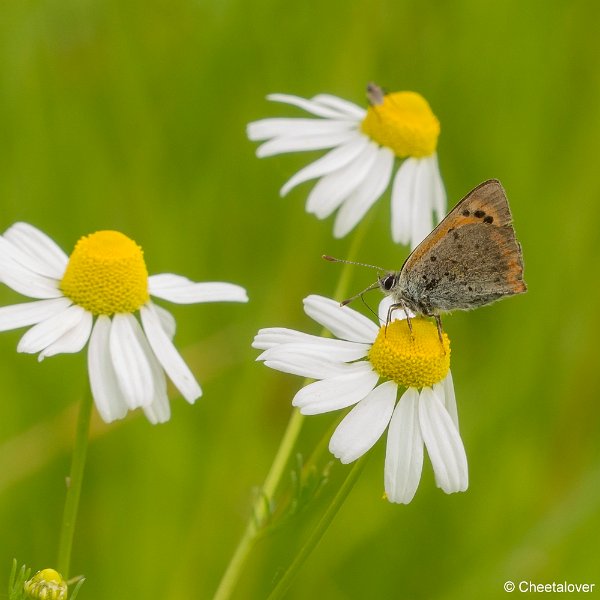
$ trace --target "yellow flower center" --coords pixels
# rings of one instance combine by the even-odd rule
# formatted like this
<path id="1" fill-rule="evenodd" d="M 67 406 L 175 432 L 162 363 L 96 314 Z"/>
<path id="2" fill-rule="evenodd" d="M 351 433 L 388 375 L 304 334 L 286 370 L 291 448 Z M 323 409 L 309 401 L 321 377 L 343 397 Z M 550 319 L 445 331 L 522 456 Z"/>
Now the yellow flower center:
<path id="1" fill-rule="evenodd" d="M 443 332 L 443 343 L 440 341 L 436 327 L 432 322 L 422 319 L 412 319 L 412 336 L 406 320 L 397 320 L 388 324 L 387 328 L 382 326 L 369 352 L 368 358 L 376 372 L 383 377 L 392 380 L 405 387 L 423 388 L 434 384 L 442 380 L 446 375 L 450 366 L 450 345 L 448 336 Z"/>
<path id="2" fill-rule="evenodd" d="M 40 600 L 66 600 L 67 596 L 67 584 L 59 573 L 53 569 L 48 568 L 38 572 L 24 584 L 24 589 L 28 596 Z"/>
<path id="3" fill-rule="evenodd" d="M 398 92 L 385 95 L 381 104 L 370 105 L 366 116 L 361 125 L 362 131 L 380 145 L 388 147 L 399 157 L 412 157 L 419 158 L 432 155 L 436 151 L 437 141 L 440 131 L 440 123 L 432 111 L 428 103 L 420 94 L 413 92 Z"/>
<path id="4" fill-rule="evenodd" d="M 113 231 L 100 231 L 81 238 L 77 243 L 71 255 L 60 286 L 64 294 L 76 304 L 81 306 L 95 315 L 111 315 L 115 313 L 130 313 L 139 309 L 149 299 L 148 286 L 148 275 L 141 248 L 131 239 L 119 232 Z"/>

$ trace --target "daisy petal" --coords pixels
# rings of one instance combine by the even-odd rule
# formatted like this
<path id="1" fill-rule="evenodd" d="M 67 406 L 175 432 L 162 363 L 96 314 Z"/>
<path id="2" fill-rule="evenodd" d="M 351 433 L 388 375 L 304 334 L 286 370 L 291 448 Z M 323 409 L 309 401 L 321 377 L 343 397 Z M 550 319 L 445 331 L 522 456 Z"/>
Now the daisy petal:
<path id="1" fill-rule="evenodd" d="M 284 356 L 292 357 L 295 353 L 308 354 L 316 357 L 320 356 L 326 360 L 335 361 L 346 363 L 360 359 L 366 356 L 371 346 L 368 344 L 361 344 L 354 342 L 350 342 L 325 338 L 318 338 L 314 336 L 319 341 L 315 341 L 283 344 L 265 350 L 256 360 L 277 360 Z"/>
<path id="2" fill-rule="evenodd" d="M 88 368 L 92 393 L 98 411 L 102 419 L 107 423 L 123 418 L 126 414 L 128 409 L 125 398 L 117 382 L 117 377 L 113 367 L 110 355 L 109 342 L 111 319 L 103 314 L 97 317 L 95 325 L 92 331 L 88 348 Z"/>
<path id="3" fill-rule="evenodd" d="M 264 350 L 283 344 L 299 342 L 308 342 L 311 338 L 326 339 L 310 335 L 303 332 L 285 328 L 264 328 L 259 330 L 252 343 L 252 348 Z"/>
<path id="4" fill-rule="evenodd" d="M 371 344 L 377 336 L 379 329 L 371 320 L 350 308 L 346 306 L 342 306 L 337 302 L 331 299 L 316 295 L 311 295 L 304 299 L 304 309 L 306 314 L 331 332 L 336 337 L 350 341 Z"/>
<path id="5" fill-rule="evenodd" d="M 408 244 L 411 238 L 411 227 L 413 207 L 413 199 L 415 180 L 418 164 L 418 159 L 411 158 L 407 158 L 400 167 L 394 179 L 392 190 L 391 209 L 392 235 L 394 242 L 399 243 L 404 245 Z"/>
<path id="6" fill-rule="evenodd" d="M 140 309 L 143 327 L 151 347 L 159 362 L 182 395 L 190 404 L 202 395 L 201 388 L 181 356 L 165 333 L 152 303 L 148 303 Z"/>
<path id="7" fill-rule="evenodd" d="M 79 322 L 73 327 L 62 335 L 59 339 L 49 345 L 39 354 L 38 359 L 40 361 L 47 357 L 62 353 L 76 353 L 83 349 L 90 336 L 93 322 L 93 315 L 85 310 L 81 315 Z"/>
<path id="8" fill-rule="evenodd" d="M 343 167 L 324 176 L 314 186 L 307 199 L 306 206 L 307 212 L 315 214 L 319 219 L 323 219 L 330 215 L 363 181 L 367 176 L 376 158 L 378 148 L 375 143 L 369 142 L 365 149 L 350 162 Z"/>
<path id="9" fill-rule="evenodd" d="M 58 287 L 58 283 L 56 280 L 44 277 L 17 263 L 10 258 L 5 254 L 0 253 L 0 280 L 8 286 L 19 293 L 32 298 L 46 299 L 62 297 L 63 293 Z"/>
<path id="10" fill-rule="evenodd" d="M 447 201 L 445 189 L 439 168 L 437 153 L 430 158 L 431 162 L 431 176 L 434 182 L 434 208 L 436 212 L 437 222 L 440 222 L 446 214 L 447 208 Z"/>
<path id="11" fill-rule="evenodd" d="M 361 107 L 351 102 L 329 94 L 320 94 L 310 99 L 314 102 L 332 108 L 353 118 L 357 121 L 364 119 L 367 111 Z"/>
<path id="12" fill-rule="evenodd" d="M 416 492 L 421 476 L 423 461 L 423 441 L 420 429 L 418 412 L 419 392 L 413 388 L 408 388 L 401 398 L 393 413 L 388 432 L 385 465 L 385 490 L 389 502 L 407 504 L 411 502 Z"/>
<path id="13" fill-rule="evenodd" d="M 292 95 L 284 94 L 271 94 L 266 97 L 271 101 L 289 104 L 300 108 L 310 113 L 320 117 L 335 119 L 344 118 L 344 113 L 340 111 L 322 105 L 316 102 Z"/>
<path id="14" fill-rule="evenodd" d="M 348 120 L 331 120 L 296 118 L 269 118 L 253 122 L 248 124 L 247 129 L 248 138 L 252 141 L 261 141 L 275 138 L 292 137 L 303 137 L 315 135 L 326 135 L 356 128 L 356 122 Z"/>
<path id="15" fill-rule="evenodd" d="M 110 332 L 109 344 L 113 367 L 117 377 L 118 384 L 129 408 L 133 409 L 151 404 L 155 393 L 151 369 L 143 345 L 143 333 L 139 324 L 133 315 L 126 313 L 122 313 L 113 315 Z"/>
<path id="16" fill-rule="evenodd" d="M 439 395 L 437 396 L 444 399 L 444 404 L 458 431 L 459 431 L 459 426 L 457 406 L 456 399 L 451 371 L 449 370 L 447 375 L 441 383 L 443 390 L 438 391 L 434 385 L 434 391 Z"/>
<path id="17" fill-rule="evenodd" d="M 345 464 L 352 462 L 368 451 L 382 435 L 389 422 L 393 412 L 396 398 L 397 386 L 394 382 L 389 381 L 382 384 L 376 388 L 353 408 L 337 427 L 329 443 L 329 451 Z"/>
<path id="18" fill-rule="evenodd" d="M 430 232 L 433 228 L 432 217 L 433 193 L 434 194 L 433 182 L 430 176 L 430 172 L 428 159 L 418 159 L 419 163 L 415 181 L 413 205 L 411 229 L 411 248 L 414 249 Z"/>
<path id="19" fill-rule="evenodd" d="M 323 379 L 346 373 L 351 366 L 342 362 L 328 359 L 323 356 L 323 354 L 314 352 L 311 346 L 306 345 L 293 351 L 286 350 L 286 345 L 283 345 L 265 352 L 271 352 L 278 351 L 274 357 L 271 357 L 264 361 L 265 365 L 276 370 L 312 379 Z"/>
<path id="20" fill-rule="evenodd" d="M 144 413 L 151 424 L 156 424 L 163 423 L 169 420 L 171 412 L 167 392 L 167 385 L 165 373 L 150 347 L 145 337 L 143 345 L 153 377 L 154 395 L 151 403 L 143 408 Z"/>
<path id="21" fill-rule="evenodd" d="M 334 226 L 334 237 L 341 238 L 348 234 L 360 221 L 366 213 L 385 191 L 390 181 L 394 160 L 394 152 L 382 146 L 377 152 L 376 158 L 371 170 L 363 181 L 345 201 L 337 214 Z"/>
<path id="22" fill-rule="evenodd" d="M 79 306 L 71 305 L 61 312 L 43 321 L 34 326 L 25 333 L 20 340 L 17 347 L 17 352 L 32 353 L 37 353 L 55 342 L 67 332 L 78 324 L 86 310 Z"/>
<path id="23" fill-rule="evenodd" d="M 218 282 L 204 282 L 200 283 L 194 282 L 185 277 L 172 274 L 159 274 L 148 277 L 150 295 L 176 303 L 185 304 L 208 302 L 247 302 L 248 298 L 245 289 L 235 284 Z"/>
<path id="24" fill-rule="evenodd" d="M 60 247 L 49 237 L 44 233 L 30 224 L 19 222 L 9 228 L 3 235 L 8 240 L 25 252 L 35 258 L 41 263 L 45 265 L 45 272 L 41 274 L 57 279 L 62 279 L 68 262 L 68 257 Z"/>
<path id="25" fill-rule="evenodd" d="M 274 138 L 264 143 L 257 148 L 256 153 L 257 157 L 262 158 L 279 154 L 286 153 L 304 151 L 309 151 L 330 148 L 346 143 L 355 138 L 357 134 L 355 130 L 344 130 L 330 133 L 298 136 L 283 136 Z"/>
<path id="26" fill-rule="evenodd" d="M 348 407 L 355 404 L 367 396 L 373 390 L 380 376 L 373 371 L 371 365 L 366 360 L 349 365 L 348 373 L 312 383 L 304 387 L 295 395 L 292 404 L 300 409 L 301 413 L 306 415 L 323 413 Z"/>
<path id="27" fill-rule="evenodd" d="M 353 140 L 330 151 L 326 155 L 310 164 L 291 177 L 285 185 L 280 189 L 280 195 L 283 197 L 292 189 L 303 182 L 326 175 L 342 168 L 359 155 L 366 148 L 369 143 L 368 137 L 361 135 L 357 135 Z"/>
<path id="28" fill-rule="evenodd" d="M 156 304 L 153 304 L 154 307 L 163 329 L 167 336 L 172 340 L 174 337 L 176 330 L 176 322 L 174 317 L 169 311 L 162 307 Z"/>
<path id="29" fill-rule="evenodd" d="M 30 302 L 13 305 L 0 308 L 0 331 L 6 331 L 36 324 L 64 311 L 67 307 L 71 305 L 71 300 L 64 298 L 57 298 Z"/>
<path id="30" fill-rule="evenodd" d="M 42 276 L 54 278 L 54 270 L 48 267 L 46 263 L 41 260 L 37 257 L 23 250 L 13 243 L 4 237 L 0 235 L 0 254 L 1 254 L 11 259 L 16 263 L 27 270 Z"/>
<path id="31" fill-rule="evenodd" d="M 451 493 L 466 490 L 468 486 L 468 471 L 466 455 L 461 438 L 448 412 L 431 388 L 424 388 L 421 392 L 419 404 L 419 417 L 422 436 L 432 463 L 437 484 L 447 493 Z"/>
<path id="32" fill-rule="evenodd" d="M 401 320 L 406 319 L 406 312 L 401 308 L 395 308 L 390 315 L 389 313 L 390 307 L 396 303 L 392 296 L 386 296 L 380 303 L 378 309 L 378 316 L 379 320 L 382 325 L 386 324 L 389 315 L 390 317 L 390 321 Z M 415 318 L 414 312 L 407 310 L 409 318 Z"/>

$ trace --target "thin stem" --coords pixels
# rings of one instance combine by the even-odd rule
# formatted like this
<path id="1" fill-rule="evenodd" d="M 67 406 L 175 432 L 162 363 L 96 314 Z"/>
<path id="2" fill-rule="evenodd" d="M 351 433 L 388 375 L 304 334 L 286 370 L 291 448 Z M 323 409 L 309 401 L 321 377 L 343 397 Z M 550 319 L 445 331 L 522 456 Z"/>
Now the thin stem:
<path id="1" fill-rule="evenodd" d="M 343 483 L 325 512 L 296 556 L 294 560 L 285 571 L 268 597 L 268 600 L 277 600 L 283 596 L 289 587 L 297 573 L 322 538 L 356 482 L 364 466 L 367 456 L 364 456 L 355 462 Z"/>
<path id="2" fill-rule="evenodd" d="M 58 570 L 66 581 L 69 576 L 70 563 L 75 526 L 82 484 L 89 437 L 89 428 L 93 403 L 91 393 L 87 392 L 82 397 L 77 421 L 75 443 L 72 456 L 71 467 L 68 483 L 60 537 L 58 556 Z"/>
<path id="3" fill-rule="evenodd" d="M 226 600 L 231 597 L 246 561 L 270 512 L 274 495 L 280 483 L 301 430 L 304 420 L 304 416 L 294 409 L 285 432 L 261 491 L 254 504 L 251 516 L 246 527 L 215 593 L 213 600 Z M 350 277 L 350 265 L 345 264 L 340 275 L 334 294 L 334 298 L 341 300 L 346 291 Z M 366 232 L 368 219 L 363 222 L 354 238 L 348 256 L 349 260 L 353 258 Z"/>

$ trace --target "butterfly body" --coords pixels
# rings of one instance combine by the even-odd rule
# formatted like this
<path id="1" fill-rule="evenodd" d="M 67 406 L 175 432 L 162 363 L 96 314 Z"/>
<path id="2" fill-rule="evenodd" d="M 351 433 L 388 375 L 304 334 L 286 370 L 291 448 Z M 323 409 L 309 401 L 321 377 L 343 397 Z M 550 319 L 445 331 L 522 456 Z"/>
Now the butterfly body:
<path id="1" fill-rule="evenodd" d="M 479 185 L 466 196 L 415 249 L 408 257 L 400 271 L 389 273 L 379 279 L 379 286 L 384 293 L 392 297 L 396 307 L 406 308 L 417 314 L 432 316 L 455 310 L 468 310 L 489 304 L 504 297 L 525 292 L 527 288 L 523 278 L 523 263 L 521 249 L 512 226 L 512 218 L 504 190 L 498 180 L 489 180 Z"/>

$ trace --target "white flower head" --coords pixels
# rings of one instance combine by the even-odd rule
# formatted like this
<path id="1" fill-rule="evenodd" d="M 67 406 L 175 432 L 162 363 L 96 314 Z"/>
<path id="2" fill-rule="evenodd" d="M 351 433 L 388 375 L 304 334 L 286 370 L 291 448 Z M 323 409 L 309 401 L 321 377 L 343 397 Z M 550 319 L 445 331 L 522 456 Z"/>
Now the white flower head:
<path id="1" fill-rule="evenodd" d="M 265 142 L 257 148 L 257 156 L 262 157 L 291 152 L 331 149 L 327 154 L 296 173 L 280 190 L 282 196 L 301 183 L 318 178 L 307 199 L 306 210 L 323 220 L 338 209 L 334 225 L 334 236 L 343 237 L 352 230 L 386 189 L 393 178 L 391 198 L 392 236 L 395 242 L 415 247 L 433 228 L 433 211 L 438 223 L 446 213 L 446 196 L 439 170 L 436 150 L 440 126 L 427 101 L 417 93 L 408 91 L 385 94 L 377 85 L 369 84 L 367 94 L 370 104 L 367 110 L 332 95 L 320 94 L 309 100 L 286 94 L 270 94 L 267 99 L 296 106 L 318 118 L 271 118 L 249 123 L 247 130 L 250 140 Z M 395 157 L 403 161 L 395 176 L 393 176 Z"/>
<path id="2" fill-rule="evenodd" d="M 283 328 L 260 329 L 252 346 L 265 351 L 257 358 L 270 368 L 318 380 L 300 389 L 293 399 L 293 404 L 305 415 L 324 413 L 353 406 L 336 429 L 330 441 L 329 450 L 344 463 L 349 463 L 359 458 L 371 448 L 388 428 L 385 468 L 385 490 L 388 501 L 407 504 L 413 499 L 420 480 L 425 446 L 431 460 L 437 485 L 446 493 L 465 491 L 468 485 L 468 470 L 465 450 L 459 433 L 457 411 L 450 366 L 450 348 L 447 334 L 440 343 L 436 326 L 424 319 L 411 319 L 412 335 L 405 319 L 398 318 L 380 327 L 361 314 L 328 298 L 312 295 L 303 300 L 306 314 L 331 332 L 337 339 L 325 338 Z M 381 302 L 380 315 L 386 315 L 390 300 Z M 406 388 L 398 400 L 399 388 Z M 400 310 L 393 314 L 401 318 Z"/>
<path id="3" fill-rule="evenodd" d="M 128 411 L 141 407 L 151 423 L 166 422 L 170 417 L 165 372 L 188 402 L 192 403 L 201 396 L 201 388 L 172 342 L 175 332 L 175 321 L 171 313 L 151 301 L 150 296 L 182 304 L 218 301 L 247 302 L 246 290 L 237 285 L 216 282 L 196 283 L 182 276 L 171 274 L 148 275 L 142 250 L 133 240 L 116 231 L 100 231 L 81 238 L 69 258 L 48 236 L 29 224 L 16 222 L 0 238 L 0 280 L 14 290 L 37 301 L 0 308 L 0 332 L 33 325 L 19 341 L 17 351 L 38 354 L 38 360 L 61 353 L 77 353 L 88 343 L 88 366 L 91 388 L 96 406 L 103 420 L 109 422 L 124 417 Z"/>

